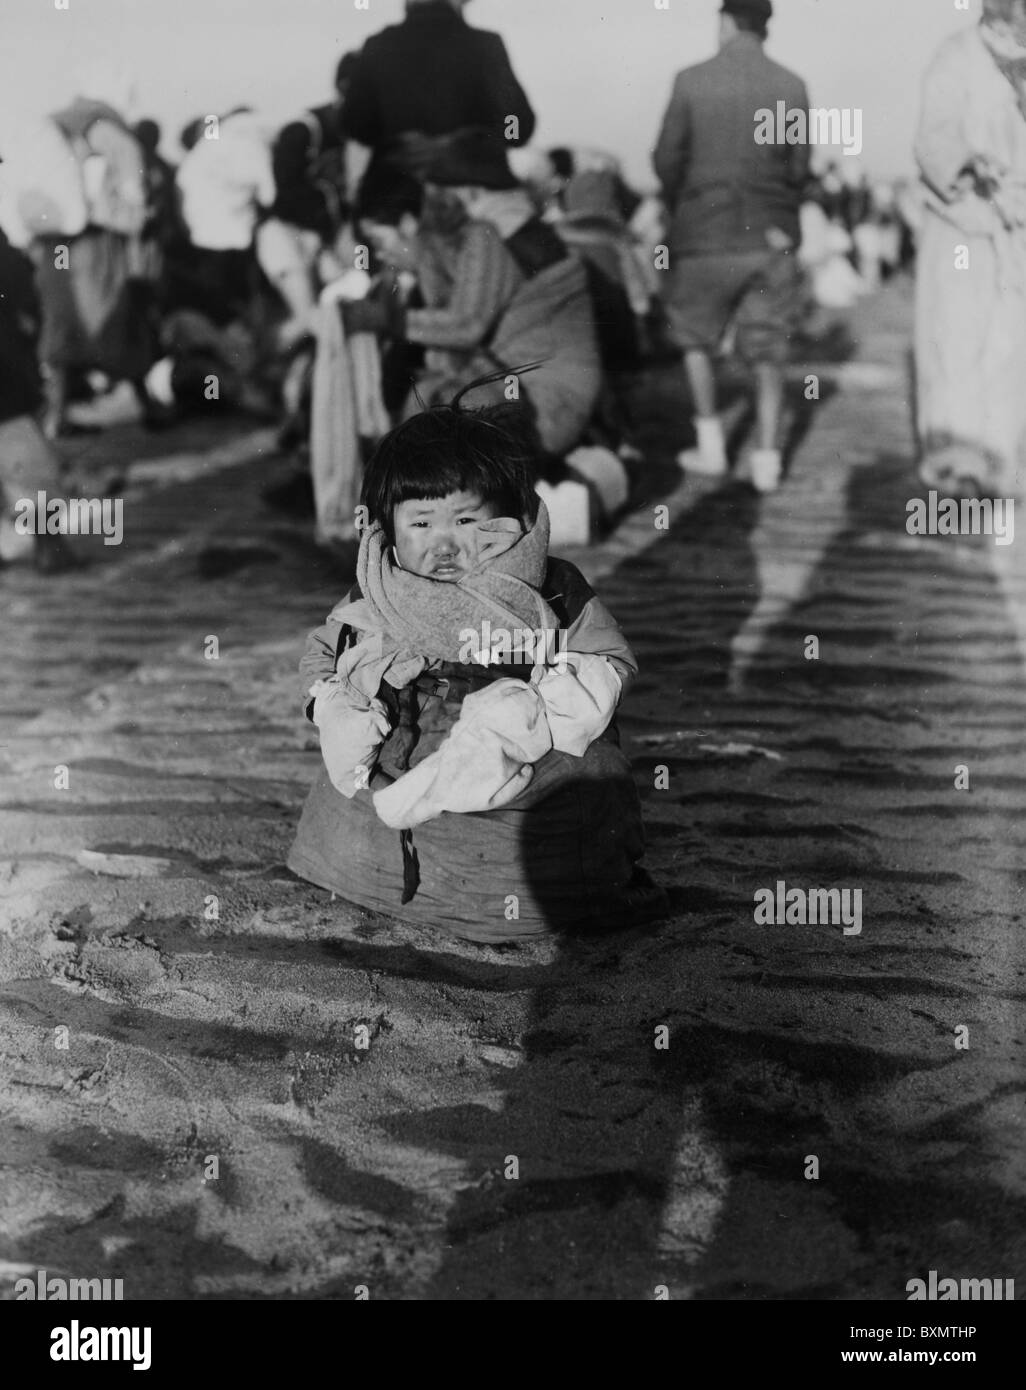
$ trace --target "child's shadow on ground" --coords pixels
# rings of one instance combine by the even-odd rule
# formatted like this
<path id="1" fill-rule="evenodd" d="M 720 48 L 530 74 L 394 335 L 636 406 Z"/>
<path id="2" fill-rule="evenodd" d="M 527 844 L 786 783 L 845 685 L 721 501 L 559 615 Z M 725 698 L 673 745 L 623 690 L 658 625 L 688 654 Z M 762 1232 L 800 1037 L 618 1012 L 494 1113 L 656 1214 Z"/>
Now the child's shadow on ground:
<path id="1" fill-rule="evenodd" d="M 560 938 L 557 958 L 537 985 L 519 1065 L 508 1072 L 502 1111 L 475 1106 L 414 1116 L 394 1116 L 389 1127 L 402 1140 L 491 1157 L 475 1184 L 461 1191 L 448 1217 L 448 1252 L 424 1296 L 437 1299 L 651 1297 L 681 1254 L 680 1239 L 664 1229 L 674 1159 L 684 1124 L 698 1170 L 708 1169 L 688 1198 L 696 1211 L 696 1233 L 715 1208 L 714 1191 L 723 1181 L 713 1149 L 700 1136 L 701 1097 L 688 1086 L 666 1085 L 660 1074 L 669 1053 L 656 1048 L 656 1030 L 664 1020 L 681 972 L 681 916 L 689 893 L 682 884 L 668 884 L 675 916 L 656 927 Z M 758 601 L 756 569 L 749 538 L 762 504 L 750 487 L 730 484 L 707 495 L 660 542 L 627 562 L 601 585 L 601 596 L 629 632 L 647 672 L 638 705 L 653 704 L 663 728 L 702 718 L 699 706 L 725 700 L 733 636 Z M 538 1287 L 524 1288 L 525 1270 L 538 1272 Z M 711 906 L 707 890 L 700 906 Z"/>
<path id="2" fill-rule="evenodd" d="M 976 1154 L 986 1145 L 975 1108 L 965 1109 L 953 1051 L 907 1019 L 897 1029 L 880 999 L 882 953 L 903 962 L 903 991 L 929 996 L 934 959 L 923 965 L 923 942 L 899 910 L 886 942 L 847 946 L 821 936 L 755 938 L 745 877 L 776 874 L 784 852 L 787 876 L 811 883 L 880 879 L 881 904 L 901 906 L 901 880 L 920 886 L 936 877 L 910 848 L 903 869 L 879 868 L 870 836 L 881 811 L 872 798 L 849 801 L 843 813 L 850 833 L 831 838 L 820 827 L 850 787 L 840 768 L 789 802 L 778 796 L 760 837 L 738 888 L 708 891 L 659 927 L 562 940 L 548 979 L 537 986 L 519 1068 L 508 1071 L 502 1110 L 469 1105 L 443 1115 L 395 1118 L 391 1125 L 408 1139 L 428 1119 L 435 1143 L 461 1156 L 490 1155 L 449 1211 L 449 1248 L 425 1296 L 440 1299 L 651 1299 L 664 1284 L 673 1298 L 799 1298 L 904 1297 L 905 1280 L 926 1260 L 969 1269 L 978 1240 L 1015 1268 L 1005 1223 L 1010 1195 L 998 1181 L 976 1182 L 977 1199 L 967 1205 L 967 1164 L 937 1157 L 930 1146 L 942 1131 Z M 754 677 L 809 740 L 832 747 L 839 737 L 857 758 L 879 760 L 883 772 L 919 754 L 922 700 L 943 702 L 949 676 L 931 666 L 930 649 L 901 644 L 902 623 L 928 602 L 937 582 L 929 542 L 915 555 L 904 537 L 905 499 L 917 490 L 903 461 L 885 459 L 854 474 L 848 488 L 848 521 L 810 578 L 805 608 L 837 624 L 838 594 L 859 618 L 848 642 L 868 644 L 865 664 L 814 673 L 820 700 L 796 684 L 782 655 L 789 614 L 767 636 Z M 656 552 L 634 558 L 619 577 L 644 585 L 668 660 L 658 677 L 681 691 L 677 720 L 686 725 L 724 693 L 731 639 L 756 597 L 748 533 L 758 505 L 716 493 Z M 981 572 L 979 591 L 998 625 L 1008 626 L 1000 592 Z M 695 691 L 680 649 L 697 637 L 705 678 Z M 915 1130 L 893 1096 L 901 1089 L 910 1096 L 928 1089 Z M 720 586 L 730 595 L 699 621 L 696 606 Z M 820 1181 L 806 1181 L 808 1154 L 824 1159 Z M 619 613 L 616 574 L 602 594 Z M 908 701 L 908 719 L 895 723 L 895 696 Z M 728 840 L 721 853 L 739 852 L 744 840 Z M 658 1047 L 662 1026 L 669 1027 L 669 1048 Z M 720 565 L 708 570 L 710 549 L 720 552 Z M 881 640 L 895 648 L 871 660 Z"/>

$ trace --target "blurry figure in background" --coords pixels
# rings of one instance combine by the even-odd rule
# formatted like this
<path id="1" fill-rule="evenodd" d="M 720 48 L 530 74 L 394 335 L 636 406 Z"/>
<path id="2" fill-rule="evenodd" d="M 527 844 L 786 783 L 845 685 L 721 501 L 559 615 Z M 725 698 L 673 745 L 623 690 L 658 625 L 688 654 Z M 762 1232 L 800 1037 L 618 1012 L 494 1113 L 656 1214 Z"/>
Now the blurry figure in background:
<path id="1" fill-rule="evenodd" d="M 924 216 L 924 202 L 922 186 L 918 182 L 906 179 L 899 179 L 894 186 L 895 207 L 900 229 L 900 246 L 899 269 L 903 271 L 911 269 L 915 261 L 917 243 Z"/>
<path id="2" fill-rule="evenodd" d="M 220 117 L 211 114 L 189 122 L 180 136 L 187 153 L 174 178 L 179 210 L 179 235 L 171 239 L 165 255 L 161 335 L 164 355 L 147 379 L 156 396 L 185 415 L 243 409 L 266 421 L 274 417 L 275 372 L 269 371 L 274 343 L 274 313 L 281 314 L 277 298 L 261 276 L 252 244 L 262 209 L 274 202 L 270 131 L 248 107 L 239 107 Z"/>
<path id="3" fill-rule="evenodd" d="M 168 252 L 163 340 L 169 356 L 161 365 L 161 377 L 180 409 L 190 412 L 241 406 L 267 420 L 276 414 L 274 382 L 253 380 L 271 360 L 275 343 L 274 314 L 282 315 L 277 297 L 271 294 L 257 262 L 253 241 L 262 213 L 273 205 L 276 194 L 271 158 L 271 134 L 265 122 L 248 107 L 238 107 L 222 116 L 206 116 L 188 124 L 182 138 L 188 148 L 175 177 L 187 239 Z M 211 393 L 209 377 L 216 377 L 216 392 Z"/>
<path id="4" fill-rule="evenodd" d="M 222 116 L 203 117 L 199 134 L 177 169 L 176 182 L 190 246 L 174 261 L 172 299 L 178 307 L 193 308 L 220 324 L 244 315 L 256 290 L 257 274 L 253 243 L 260 212 L 272 206 L 276 196 L 269 133 L 263 121 L 247 107 L 238 107 Z"/>
<path id="5" fill-rule="evenodd" d="M 595 173 L 606 175 L 612 180 L 613 196 L 617 209 L 625 224 L 630 222 L 641 203 L 641 198 L 625 180 L 620 161 L 616 156 L 605 150 L 590 148 L 579 148 L 574 151 L 574 176 Z"/>
<path id="6" fill-rule="evenodd" d="M 159 154 L 161 130 L 156 121 L 146 118 L 135 123 L 134 134 L 143 152 L 146 205 L 146 219 L 141 233 L 143 269 L 144 276 L 156 284 L 163 274 L 164 256 L 167 249 L 180 239 L 184 231 L 178 208 L 174 167 Z"/>
<path id="7" fill-rule="evenodd" d="M 418 230 L 425 201 L 422 185 L 404 183 L 373 204 L 363 204 L 356 226 L 356 234 L 372 251 L 375 271 L 368 303 L 392 306 L 394 311 L 411 307 L 422 307 L 424 302 L 418 282 Z M 398 418 L 406 405 L 414 382 L 425 366 L 425 350 L 422 345 L 410 343 L 405 337 L 390 336 L 382 340 L 382 391 L 385 408 L 391 417 Z M 454 220 L 453 200 L 446 195 L 444 204 L 433 198 L 425 214 L 425 223 L 439 231 Z M 463 218 L 462 208 L 455 206 L 456 221 Z"/>
<path id="8" fill-rule="evenodd" d="M 138 244 L 138 280 L 141 304 L 150 319 L 152 336 L 159 349 L 163 317 L 166 311 L 166 261 L 188 238 L 180 213 L 174 167 L 159 154 L 161 131 L 156 121 L 144 117 L 135 124 L 133 131 L 143 152 L 146 201 L 146 218 Z M 153 366 L 146 375 L 146 388 L 157 407 L 164 411 L 168 420 L 173 418 L 173 400 L 154 389 Z"/>
<path id="9" fill-rule="evenodd" d="M 635 250 L 635 258 L 646 285 L 648 297 L 648 310 L 641 326 L 641 352 L 644 360 L 652 364 L 680 360 L 680 351 L 673 338 L 661 294 L 663 273 L 658 269 L 669 234 L 668 212 L 662 197 L 655 193 L 642 195 L 628 225 Z"/>
<path id="10" fill-rule="evenodd" d="M 819 181 L 820 203 L 828 222 L 839 222 L 848 229 L 847 215 L 848 209 L 848 199 L 847 186 L 836 161 L 829 161 Z"/>
<path id="11" fill-rule="evenodd" d="M 30 248 L 35 237 L 49 236 L 66 239 L 83 233 L 89 218 L 80 163 L 54 120 L 48 117 L 23 117 L 6 133 L 3 159 L 0 163 L 0 224 L 12 245 L 25 251 Z"/>
<path id="12" fill-rule="evenodd" d="M 799 261 L 806 273 L 812 298 L 821 309 L 846 310 L 853 307 L 863 291 L 863 284 L 852 263 L 851 254 L 853 242 L 843 223 L 837 201 L 824 191 L 821 182 L 818 186 L 811 185 L 800 209 L 801 241 Z M 835 209 L 832 217 L 827 214 L 830 208 Z"/>
<path id="13" fill-rule="evenodd" d="M 881 212 L 877 204 L 875 191 L 866 174 L 858 165 L 860 161 L 850 159 L 849 178 L 848 203 L 848 224 L 851 236 L 854 262 L 859 277 L 862 293 L 874 293 L 879 289 L 883 276 L 883 240 L 881 234 Z"/>
<path id="14" fill-rule="evenodd" d="M 288 358 L 281 390 L 284 416 L 279 436 L 280 447 L 304 447 L 309 435 L 309 412 L 316 347 L 319 295 L 324 286 L 353 267 L 353 246 L 345 224 L 349 211 L 345 137 L 340 120 L 349 78 L 357 60 L 355 54 L 345 54 L 336 67 L 334 102 L 310 109 L 278 131 L 271 153 L 277 194 L 269 216 L 256 231 L 256 252 L 262 271 L 288 308 L 289 317 L 277 330 L 278 348 Z"/>
<path id="15" fill-rule="evenodd" d="M 563 193 L 563 217 L 553 225 L 566 246 L 579 257 L 586 270 L 604 379 L 594 425 L 603 444 L 624 458 L 641 459 L 634 445 L 635 427 L 623 374 L 636 371 L 641 365 L 644 336 L 651 306 L 651 294 L 624 216 L 620 177 L 609 168 L 578 172 L 569 180 Z"/>
<path id="16" fill-rule="evenodd" d="M 639 261 L 648 284 L 650 296 L 655 297 L 658 291 L 659 272 L 655 270 L 656 248 L 664 244 L 668 229 L 665 205 L 660 197 L 651 193 L 642 196 L 635 211 L 630 220 L 629 227 L 637 248 Z"/>
<path id="17" fill-rule="evenodd" d="M 271 215 L 292 226 L 316 232 L 324 243 L 330 243 L 345 219 L 349 204 L 345 155 L 346 134 L 342 121 L 342 113 L 351 78 L 359 59 L 356 53 L 345 53 L 338 62 L 334 77 L 335 99 L 330 103 L 310 108 L 280 130 L 272 147 L 272 163 L 277 192 Z"/>
<path id="18" fill-rule="evenodd" d="M 257 257 L 266 276 L 285 302 L 291 316 L 278 332 L 284 348 L 313 333 L 317 296 L 325 278 L 333 278 L 344 269 L 333 257 L 330 274 L 322 278 L 318 261 L 323 252 L 332 250 L 348 213 L 344 133 L 341 124 L 341 115 L 350 76 L 357 61 L 356 54 L 344 54 L 335 73 L 336 98 L 332 103 L 310 109 L 280 130 L 271 149 L 276 196 L 268 218 L 259 226 L 256 236 Z"/>
<path id="19" fill-rule="evenodd" d="M 771 0 L 723 0 L 718 56 L 678 74 L 653 158 L 673 219 L 666 305 L 672 331 L 683 351 L 696 417 L 697 448 L 678 456 L 682 467 L 710 476 L 724 476 L 728 465 L 723 423 L 716 411 L 717 393 L 713 357 L 729 328 L 736 327 L 738 352 L 753 365 L 757 391 L 757 446 L 751 457 L 751 479 L 758 491 L 771 491 L 779 484 L 782 462 L 779 440 L 786 363 L 791 339 L 799 329 L 803 286 L 797 260 L 800 237 L 799 209 L 809 165 L 808 145 L 758 144 L 753 136 L 753 113 L 781 102 L 789 109 L 809 110 L 807 92 L 800 78 L 767 58 L 762 47 L 772 10 Z"/>
<path id="20" fill-rule="evenodd" d="M 371 149 L 372 156 L 361 180 L 358 199 L 359 207 L 380 207 L 395 196 L 407 201 L 421 192 L 416 180 L 393 159 L 402 136 L 413 131 L 437 137 L 471 126 L 483 128 L 495 154 L 531 140 L 536 120 L 525 93 L 516 78 L 500 35 L 469 27 L 461 13 L 465 0 L 407 0 L 405 19 L 368 39 L 353 70 L 341 117 L 348 136 Z"/>
<path id="21" fill-rule="evenodd" d="M 261 365 L 255 336 L 240 319 L 217 323 L 195 309 L 181 308 L 169 313 L 162 326 L 162 346 L 166 355 L 153 369 L 148 380 L 154 394 L 182 415 L 222 413 L 226 410 L 246 410 L 264 419 L 271 418 L 269 399 L 255 381 Z M 216 396 L 209 390 L 212 380 L 217 382 Z"/>
<path id="22" fill-rule="evenodd" d="M 639 365 L 639 324 L 649 312 L 649 292 L 619 200 L 617 177 L 609 170 L 580 172 L 571 177 L 563 191 L 563 216 L 555 226 L 563 242 L 582 259 L 588 274 L 602 364 L 606 371 L 631 370 Z"/>
<path id="23" fill-rule="evenodd" d="M 359 503 L 363 479 L 363 464 L 371 449 L 392 425 L 383 402 L 381 359 L 376 334 L 346 318 L 351 308 L 359 308 L 373 286 L 371 278 L 365 270 L 351 268 L 321 292 L 311 396 L 310 462 L 316 518 L 316 539 L 320 545 L 334 546 L 359 540 L 355 509 Z"/>
<path id="24" fill-rule="evenodd" d="M 609 520 L 627 501 L 629 484 L 622 460 L 609 446 L 620 442 L 622 431 L 608 426 L 597 412 L 603 380 L 586 271 L 511 174 L 506 159 L 481 132 L 469 131 L 446 137 L 408 141 L 406 158 L 426 184 L 424 214 L 412 247 L 423 308 L 402 306 L 396 299 L 350 307 L 346 327 L 370 328 L 426 348 L 425 366 L 404 414 L 446 398 L 470 381 L 492 375 L 469 395 L 474 405 L 520 400 L 534 424 L 543 476 L 538 487 L 553 513 L 553 529 L 563 543 L 588 543 L 596 527 Z M 518 375 L 518 368 L 534 363 L 529 380 Z"/>
<path id="25" fill-rule="evenodd" d="M 148 426 L 162 426 L 168 417 L 150 397 L 143 380 L 157 352 L 148 293 L 142 278 L 141 238 L 147 215 L 143 149 L 117 109 L 87 92 L 52 117 L 78 162 L 88 219 L 82 232 L 62 241 L 60 235 L 37 236 L 33 250 L 43 314 L 40 352 L 48 373 L 48 405 L 45 429 L 51 439 L 64 432 L 69 373 L 97 368 L 114 381 L 129 380 Z"/>
<path id="26" fill-rule="evenodd" d="M 542 187 L 545 209 L 548 215 L 547 220 L 560 220 L 563 215 L 563 197 L 565 190 L 575 173 L 575 160 L 573 151 L 566 147 L 554 147 L 548 151 L 548 175 Z"/>
<path id="27" fill-rule="evenodd" d="M 536 147 L 519 147 L 508 152 L 507 159 L 510 170 L 531 198 L 537 212 L 544 220 L 554 221 L 563 215 L 561 207 L 557 207 L 554 200 L 562 186 L 558 188 L 550 155 Z"/>
<path id="28" fill-rule="evenodd" d="M 589 278 L 603 365 L 608 372 L 636 368 L 643 354 L 651 355 L 658 327 L 653 322 L 657 308 L 658 277 L 654 267 L 654 248 L 663 241 L 662 205 L 657 197 L 641 198 L 625 183 L 617 159 L 605 153 L 557 147 L 545 152 L 533 148 L 510 151 L 509 167 L 523 185 L 543 221 L 550 223 L 585 265 Z"/>
<path id="29" fill-rule="evenodd" d="M 579 443 L 597 402 L 601 370 L 585 271 L 552 228 L 539 218 L 529 197 L 512 176 L 502 149 L 496 149 L 487 132 L 469 131 L 432 141 L 408 142 L 408 159 L 430 189 L 449 190 L 434 200 L 446 213 L 422 224 L 417 242 L 417 275 L 425 307 L 390 313 L 360 326 L 380 329 L 426 347 L 426 368 L 417 388 L 426 405 L 448 398 L 465 383 L 501 368 L 512 375 L 519 364 L 542 362 L 527 384 L 510 377 L 472 394 L 469 406 L 516 398 L 528 401 L 543 451 L 559 457 Z"/>
<path id="30" fill-rule="evenodd" d="M 1026 161 L 1026 0 L 984 0 L 981 23 L 950 37 L 940 47 L 926 76 L 916 152 L 927 193 L 918 251 L 916 340 L 918 423 L 922 454 L 920 471 L 924 484 L 953 493 L 999 495 L 1020 491 L 1026 459 Z M 956 263 L 956 246 L 968 248 L 963 266 Z"/>
<path id="31" fill-rule="evenodd" d="M 60 465 L 55 453 L 39 427 L 37 416 L 44 402 L 37 350 L 41 316 L 32 263 L 26 254 L 12 246 L 4 232 L 0 231 L 0 434 L 0 513 L 8 517 L 21 498 L 35 499 L 39 490 L 51 497 L 61 496 Z M 35 561 L 38 569 L 51 572 L 72 563 L 65 539 L 60 534 L 35 536 Z"/>
<path id="32" fill-rule="evenodd" d="M 566 212 L 566 193 L 574 179 L 583 175 L 602 174 L 608 179 L 612 204 L 616 215 L 625 225 L 630 223 L 642 200 L 624 179 L 620 162 L 616 156 L 605 150 L 590 148 L 553 147 L 544 157 L 547 166 L 544 171 L 539 168 L 535 176 L 546 207 L 550 213 L 550 220 L 559 220 Z"/>
<path id="33" fill-rule="evenodd" d="M 886 282 L 900 270 L 902 255 L 902 229 L 894 185 L 879 182 L 874 186 L 873 197 L 879 241 L 879 260 L 882 280 Z"/>

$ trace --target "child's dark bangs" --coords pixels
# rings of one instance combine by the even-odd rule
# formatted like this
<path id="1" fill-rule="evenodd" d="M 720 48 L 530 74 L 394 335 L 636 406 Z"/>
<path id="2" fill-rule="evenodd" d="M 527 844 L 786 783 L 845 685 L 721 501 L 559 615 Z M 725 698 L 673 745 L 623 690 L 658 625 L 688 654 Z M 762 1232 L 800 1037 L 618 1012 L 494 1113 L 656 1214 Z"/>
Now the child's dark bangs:
<path id="1" fill-rule="evenodd" d="M 420 498 L 440 499 L 467 487 L 468 470 L 453 454 L 451 447 L 436 444 L 396 457 L 392 462 L 390 482 L 391 509 L 403 502 Z"/>
<path id="2" fill-rule="evenodd" d="M 362 500 L 368 506 L 372 519 L 382 525 L 387 534 L 391 534 L 394 509 L 402 502 L 419 498 L 440 498 L 459 488 L 459 470 L 454 467 L 451 452 L 442 447 L 435 431 L 425 427 L 430 422 L 422 415 L 407 421 L 381 440 L 368 466 L 362 492 Z"/>
<path id="3" fill-rule="evenodd" d="M 520 412 L 513 415 L 503 407 L 486 408 L 461 414 L 462 431 L 460 456 L 468 490 L 476 491 L 483 500 L 494 504 L 503 515 L 532 518 L 536 467 L 536 452 L 524 431 Z"/>
<path id="4" fill-rule="evenodd" d="M 473 446 L 459 431 L 453 431 L 447 438 L 437 440 L 417 453 L 395 460 L 391 482 L 392 508 L 402 502 L 419 498 L 440 499 L 458 492 L 475 493 L 483 502 L 495 505 L 504 513 L 519 510 L 517 489 L 511 486 L 509 472 L 502 459 Z"/>
<path id="5" fill-rule="evenodd" d="M 533 522 L 535 511 L 533 489 L 536 459 L 530 436 L 524 434 L 520 413 L 501 407 L 487 407 L 477 410 L 459 410 L 450 406 L 430 408 L 399 426 L 382 440 L 369 466 L 362 495 L 372 517 L 391 537 L 394 509 L 403 502 L 420 499 L 438 500 L 458 491 L 474 493 L 501 514 L 521 517 Z"/>

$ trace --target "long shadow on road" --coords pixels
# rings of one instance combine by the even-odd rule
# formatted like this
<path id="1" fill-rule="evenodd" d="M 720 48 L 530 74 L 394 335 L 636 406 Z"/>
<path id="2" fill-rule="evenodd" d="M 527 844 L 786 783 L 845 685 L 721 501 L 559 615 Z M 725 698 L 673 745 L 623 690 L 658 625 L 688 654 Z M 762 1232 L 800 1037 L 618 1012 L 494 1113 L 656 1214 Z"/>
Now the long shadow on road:
<path id="1" fill-rule="evenodd" d="M 448 1250 L 427 1294 L 438 1299 L 537 1298 L 749 1298 L 904 1298 L 906 1281 L 933 1268 L 971 1277 L 1020 1275 L 1023 1182 L 1007 1170 L 1018 1095 L 1009 987 L 1023 976 L 1014 877 L 992 869 L 1014 836 L 1026 781 L 1019 761 L 1014 805 L 984 789 L 989 747 L 1006 750 L 1023 715 L 1023 692 L 1007 614 L 983 550 L 913 543 L 904 530 L 908 466 L 887 458 L 851 476 L 845 528 L 825 554 L 802 602 L 769 631 L 741 689 L 726 693 L 731 640 L 757 599 L 750 539 L 759 502 L 736 488 L 708 496 L 663 545 L 628 562 L 603 586 L 603 596 L 631 634 L 648 675 L 626 712 L 629 736 L 664 729 L 668 744 L 634 760 L 653 831 L 649 865 L 675 896 L 675 917 L 657 929 L 562 941 L 548 981 L 537 988 L 520 1066 L 506 1074 L 503 1108 L 393 1116 L 389 1131 L 406 1142 L 495 1155 L 459 1195 L 448 1217 Z M 834 927 L 754 927 L 753 891 L 782 880 L 799 886 L 862 888 L 866 920 L 858 936 Z M 952 772 L 973 749 L 980 799 L 956 801 Z M 778 757 L 717 755 L 715 737 L 772 746 Z M 804 662 L 799 631 L 819 632 L 827 660 Z M 670 790 L 652 788 L 654 764 L 670 769 Z M 955 1045 L 960 1023 L 975 1039 L 968 1052 Z"/>
<path id="2" fill-rule="evenodd" d="M 469 1142 L 495 1156 L 458 1196 L 448 1218 L 448 1251 L 426 1295 L 437 1299 L 528 1298 L 588 1299 L 644 1296 L 673 1275 L 680 1247 L 693 1253 L 695 1230 L 708 1232 L 723 1180 L 716 1152 L 701 1134 L 701 1099 L 692 1087 L 665 1084 L 667 1053 L 656 1048 L 657 1033 L 694 994 L 689 942 L 708 931 L 715 884 L 689 885 L 690 869 L 682 855 L 659 874 L 675 898 L 674 919 L 658 928 L 560 939 L 557 958 L 535 989 L 520 1065 L 506 1074 L 501 1112 L 480 1107 L 393 1116 L 388 1127 L 395 1138 L 465 1155 Z M 732 635 L 756 600 L 754 565 L 747 538 L 757 516 L 758 501 L 748 489 L 734 486 L 706 496 L 661 544 L 627 562 L 601 589 L 640 653 L 643 669 L 633 703 L 659 730 L 705 716 L 703 706 L 721 702 L 726 685 Z M 672 743 L 648 761 L 648 787 L 654 764 L 666 764 L 674 782 L 683 764 Z M 681 1183 L 674 1169 L 683 1123 L 689 1126 L 684 1142 L 692 1165 Z M 675 1229 L 665 1229 L 669 1203 Z M 665 652 L 677 653 L 667 672 Z"/>

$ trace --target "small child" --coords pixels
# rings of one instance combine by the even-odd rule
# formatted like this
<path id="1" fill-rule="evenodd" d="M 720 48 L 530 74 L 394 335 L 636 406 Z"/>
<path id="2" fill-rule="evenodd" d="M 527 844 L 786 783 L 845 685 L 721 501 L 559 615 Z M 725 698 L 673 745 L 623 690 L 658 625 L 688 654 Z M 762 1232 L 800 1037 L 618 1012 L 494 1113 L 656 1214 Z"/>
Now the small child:
<path id="1" fill-rule="evenodd" d="M 535 453 L 509 405 L 462 411 L 457 401 L 413 417 L 383 438 L 368 468 L 362 495 L 370 523 L 361 538 L 356 587 L 310 637 L 301 666 L 305 712 L 319 728 L 324 768 L 309 797 L 288 862 L 291 870 L 361 906 L 490 943 L 541 935 L 556 929 L 632 924 L 661 914 L 666 898 L 638 865 L 644 846 L 639 799 L 616 733 L 615 710 L 638 665 L 619 627 L 572 564 L 548 556 L 548 516 L 534 489 Z"/>

